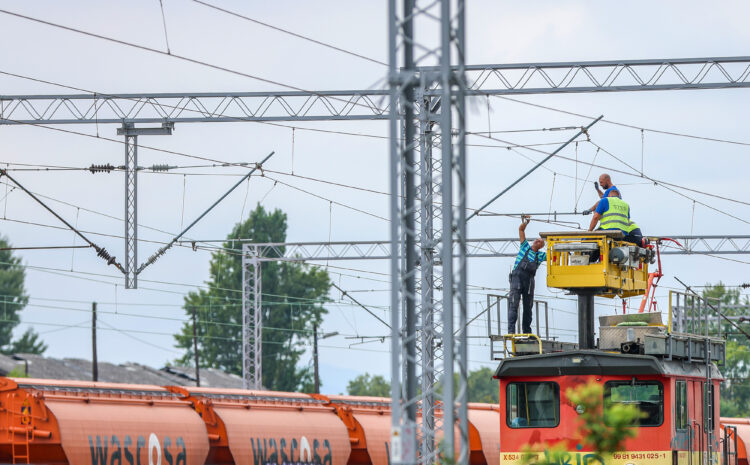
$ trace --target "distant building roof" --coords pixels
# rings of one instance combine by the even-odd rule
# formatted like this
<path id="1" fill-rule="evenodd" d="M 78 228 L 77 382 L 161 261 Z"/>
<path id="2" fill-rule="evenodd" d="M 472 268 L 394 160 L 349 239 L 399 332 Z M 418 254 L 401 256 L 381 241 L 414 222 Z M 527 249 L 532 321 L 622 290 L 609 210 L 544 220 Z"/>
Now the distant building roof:
<path id="1" fill-rule="evenodd" d="M 0 375 L 8 375 L 15 367 L 17 372 L 33 378 L 71 380 L 83 380 L 90 381 L 92 377 L 91 361 L 82 359 L 72 358 L 59 359 L 33 354 L 16 354 L 9 356 L 0 354 Z M 98 362 L 98 380 L 105 382 L 137 384 L 169 385 L 196 386 L 194 367 L 170 366 L 158 369 L 136 363 L 114 364 L 106 362 Z M 242 380 L 239 376 L 211 368 L 200 368 L 201 386 L 223 388 L 242 388 Z"/>

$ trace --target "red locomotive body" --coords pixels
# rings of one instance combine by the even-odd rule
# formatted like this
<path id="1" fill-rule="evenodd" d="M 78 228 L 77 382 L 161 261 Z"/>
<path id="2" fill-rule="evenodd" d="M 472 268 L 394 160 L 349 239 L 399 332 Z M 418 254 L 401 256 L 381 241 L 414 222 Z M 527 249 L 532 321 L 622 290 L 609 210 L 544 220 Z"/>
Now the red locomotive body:
<path id="1" fill-rule="evenodd" d="M 621 354 L 592 350 L 515 357 L 501 361 L 495 376 L 500 382 L 501 423 L 500 428 L 500 465 L 520 464 L 523 446 L 547 446 L 563 443 L 567 452 L 557 458 L 561 465 L 590 465 L 596 463 L 611 465 L 671 465 L 716 464 L 724 451 L 720 433 L 718 397 L 720 374 L 714 363 L 668 360 L 654 356 Z M 606 457 L 601 457 L 583 445 L 577 435 L 581 406 L 573 405 L 566 394 L 566 390 L 592 381 L 603 386 L 603 402 L 605 406 L 619 403 L 636 405 L 642 412 L 635 437 L 626 441 L 624 449 Z"/>

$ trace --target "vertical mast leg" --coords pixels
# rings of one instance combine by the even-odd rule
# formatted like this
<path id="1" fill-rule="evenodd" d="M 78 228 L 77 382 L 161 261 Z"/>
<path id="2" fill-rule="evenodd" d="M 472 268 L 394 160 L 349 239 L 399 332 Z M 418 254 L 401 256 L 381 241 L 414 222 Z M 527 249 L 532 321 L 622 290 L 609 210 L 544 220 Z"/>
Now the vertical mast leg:
<path id="1" fill-rule="evenodd" d="M 126 274 L 125 285 L 126 289 L 137 289 L 137 243 L 138 239 L 137 234 L 137 171 L 138 167 L 137 150 L 137 135 L 131 135 L 126 132 L 125 139 L 125 232 L 125 255 L 124 265 Z M 124 132 L 133 127 L 132 123 L 125 123 L 123 127 Z"/>

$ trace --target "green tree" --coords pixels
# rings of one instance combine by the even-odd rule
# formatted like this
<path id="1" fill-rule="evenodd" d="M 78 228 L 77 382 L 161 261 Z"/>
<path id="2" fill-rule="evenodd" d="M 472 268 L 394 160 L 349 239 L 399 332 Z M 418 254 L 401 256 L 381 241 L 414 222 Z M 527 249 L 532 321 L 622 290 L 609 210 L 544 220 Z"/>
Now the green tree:
<path id="1" fill-rule="evenodd" d="M 737 341 L 727 341 L 726 352 L 726 362 L 722 370 L 726 380 L 721 384 L 720 395 L 720 411 L 722 416 L 737 417 L 745 417 L 750 416 L 750 346 Z"/>
<path id="2" fill-rule="evenodd" d="M 469 373 L 467 381 L 469 402 L 492 403 L 497 404 L 499 401 L 499 382 L 493 378 L 493 372 L 490 368 L 484 367 Z M 354 395 L 391 397 L 391 390 L 389 381 L 380 375 L 372 375 L 367 373 L 356 377 L 347 384 L 347 394 Z M 454 374 L 454 388 L 457 392 L 458 386 L 458 374 Z M 439 382 L 435 390 L 442 392 Z"/>
<path id="3" fill-rule="evenodd" d="M 26 353 L 27 354 L 42 354 L 46 351 L 48 347 L 40 338 L 39 334 L 32 328 L 28 328 L 19 339 L 12 341 L 7 350 L 7 353 L 14 354 Z"/>
<path id="4" fill-rule="evenodd" d="M 722 328 L 722 335 L 727 338 L 726 353 L 726 364 L 720 368 L 726 380 L 721 384 L 720 394 L 720 411 L 722 416 L 750 416 L 750 340 L 743 334 L 726 322 L 719 320 Z M 707 284 L 702 293 L 703 297 L 709 299 L 717 299 L 721 304 L 721 311 L 725 316 L 733 317 L 750 315 L 750 303 L 746 297 L 742 303 L 739 288 L 727 288 L 723 283 Z M 750 331 L 750 325 L 734 320 L 738 325 L 742 325 L 746 331 Z M 713 310 L 708 310 L 710 316 L 717 316 Z"/>
<path id="5" fill-rule="evenodd" d="M 262 382 L 266 389 L 287 391 L 313 391 L 312 369 L 308 366 L 300 367 L 300 361 L 306 347 L 311 345 L 313 323 L 320 325 L 330 285 L 329 276 L 325 271 L 290 262 L 265 262 L 262 266 L 263 371 Z M 197 319 L 198 347 L 201 366 L 217 368 L 231 373 L 242 374 L 241 342 L 242 338 L 242 265 L 241 254 L 234 252 L 216 251 L 210 261 L 210 277 L 207 283 L 208 288 L 190 292 L 184 299 L 186 312 L 189 317 L 195 308 Z M 235 225 L 224 244 L 224 250 L 236 250 L 239 246 L 235 238 L 250 238 L 256 242 L 282 242 L 286 240 L 287 217 L 281 210 L 267 211 L 259 204 L 246 221 Z M 192 364 L 194 359 L 192 322 L 187 322 L 176 336 L 177 346 L 187 351 L 178 362 L 182 364 Z"/>
<path id="6" fill-rule="evenodd" d="M 717 299 L 723 305 L 735 305 L 740 303 L 740 292 L 738 288 L 727 288 L 721 281 L 715 285 L 707 284 L 702 293 L 702 297 L 709 299 Z"/>
<path id="7" fill-rule="evenodd" d="M 494 373 L 493 370 L 487 367 L 484 367 L 470 372 L 467 380 L 469 401 L 471 402 L 492 403 L 497 404 L 499 401 L 499 381 L 493 378 Z"/>
<path id="8" fill-rule="evenodd" d="M 383 376 L 377 375 L 371 375 L 368 373 L 353 378 L 347 385 L 347 394 L 355 396 L 391 397 L 391 388 L 390 384 Z"/>
<path id="9" fill-rule="evenodd" d="M 0 311 L 2 315 L 0 326 L 0 352 L 9 353 L 15 352 L 12 341 L 12 331 L 20 322 L 20 312 L 28 302 L 28 297 L 24 286 L 25 276 L 25 271 L 20 258 L 13 255 L 12 250 L 0 250 L 0 299 L 2 299 Z M 0 237 L 0 249 L 9 249 L 10 245 L 6 238 Z M 27 330 L 22 339 L 32 336 L 26 336 L 31 330 Z"/>

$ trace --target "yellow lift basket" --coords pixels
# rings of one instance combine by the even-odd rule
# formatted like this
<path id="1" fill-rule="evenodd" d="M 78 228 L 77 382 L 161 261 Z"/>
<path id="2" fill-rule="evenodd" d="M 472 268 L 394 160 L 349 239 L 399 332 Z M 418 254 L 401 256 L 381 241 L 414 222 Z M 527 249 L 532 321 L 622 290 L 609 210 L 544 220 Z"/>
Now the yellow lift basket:
<path id="1" fill-rule="evenodd" d="M 572 291 L 594 291 L 597 296 L 626 298 L 645 294 L 648 283 L 648 264 L 654 260 L 654 251 L 649 248 L 644 248 L 622 241 L 623 233 L 618 230 L 601 230 L 597 231 L 572 231 L 540 233 L 541 237 L 547 240 L 547 286 Z M 597 261 L 596 250 L 600 254 Z"/>

